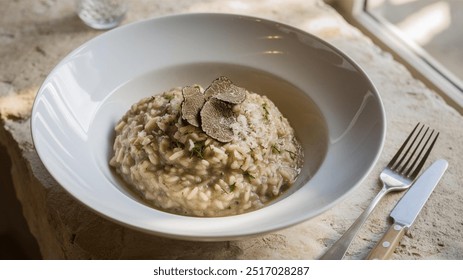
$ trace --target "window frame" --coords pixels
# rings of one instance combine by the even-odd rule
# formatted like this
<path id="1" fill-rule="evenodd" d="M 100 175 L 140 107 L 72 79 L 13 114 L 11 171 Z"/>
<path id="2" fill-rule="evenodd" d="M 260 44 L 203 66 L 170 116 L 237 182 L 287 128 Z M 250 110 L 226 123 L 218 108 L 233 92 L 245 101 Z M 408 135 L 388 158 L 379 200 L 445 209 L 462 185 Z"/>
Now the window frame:
<path id="1" fill-rule="evenodd" d="M 413 75 L 427 86 L 441 95 L 446 102 L 461 114 L 463 114 L 463 84 L 455 75 L 448 70 L 418 45 L 405 37 L 396 27 L 385 19 L 368 11 L 368 0 L 324 0 L 329 4 L 339 11 L 349 22 L 358 28 L 368 36 L 378 45 L 393 55 L 395 59 L 406 66 Z"/>

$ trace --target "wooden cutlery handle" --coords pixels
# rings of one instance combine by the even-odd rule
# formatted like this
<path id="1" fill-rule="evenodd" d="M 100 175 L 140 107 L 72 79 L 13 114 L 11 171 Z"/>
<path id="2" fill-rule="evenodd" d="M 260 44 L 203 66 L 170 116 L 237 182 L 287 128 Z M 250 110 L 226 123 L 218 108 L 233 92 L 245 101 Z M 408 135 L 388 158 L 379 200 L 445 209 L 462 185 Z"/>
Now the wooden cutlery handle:
<path id="1" fill-rule="evenodd" d="M 398 224 L 394 223 L 387 231 L 372 250 L 366 259 L 371 260 L 377 259 L 382 260 L 389 259 L 392 254 L 402 238 L 405 232 L 405 227 Z"/>

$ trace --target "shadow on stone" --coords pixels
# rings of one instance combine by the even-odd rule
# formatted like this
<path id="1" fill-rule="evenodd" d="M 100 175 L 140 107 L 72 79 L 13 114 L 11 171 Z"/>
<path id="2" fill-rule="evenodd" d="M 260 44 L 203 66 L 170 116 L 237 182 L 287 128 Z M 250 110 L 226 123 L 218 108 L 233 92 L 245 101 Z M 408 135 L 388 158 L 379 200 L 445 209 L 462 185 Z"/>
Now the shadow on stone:
<path id="1" fill-rule="evenodd" d="M 37 243 L 35 239 L 29 231 L 26 221 L 22 214 L 22 209 L 20 204 L 16 197 L 10 173 L 11 167 L 11 162 L 8 154 L 4 146 L 0 144 L 0 167 L 2 171 L 0 178 L 0 259 L 41 259 L 41 255 Z"/>

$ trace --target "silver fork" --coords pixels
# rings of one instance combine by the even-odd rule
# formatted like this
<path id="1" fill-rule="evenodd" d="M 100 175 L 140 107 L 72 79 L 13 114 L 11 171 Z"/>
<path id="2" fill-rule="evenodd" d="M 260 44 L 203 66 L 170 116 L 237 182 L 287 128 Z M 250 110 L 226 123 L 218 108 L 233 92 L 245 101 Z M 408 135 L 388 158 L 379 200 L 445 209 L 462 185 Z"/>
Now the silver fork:
<path id="1" fill-rule="evenodd" d="M 320 259 L 325 260 L 339 260 L 343 258 L 356 234 L 381 199 L 388 193 L 392 191 L 402 191 L 408 189 L 422 168 L 434 145 L 440 133 L 435 134 L 434 129 L 429 133 L 429 127 L 422 133 L 425 126 L 418 123 L 388 164 L 386 168 L 380 173 L 380 179 L 383 183 L 383 187 L 370 204 L 351 226 L 343 235 L 340 239 L 335 242 L 332 246 Z M 409 143 L 412 138 L 414 139 Z"/>

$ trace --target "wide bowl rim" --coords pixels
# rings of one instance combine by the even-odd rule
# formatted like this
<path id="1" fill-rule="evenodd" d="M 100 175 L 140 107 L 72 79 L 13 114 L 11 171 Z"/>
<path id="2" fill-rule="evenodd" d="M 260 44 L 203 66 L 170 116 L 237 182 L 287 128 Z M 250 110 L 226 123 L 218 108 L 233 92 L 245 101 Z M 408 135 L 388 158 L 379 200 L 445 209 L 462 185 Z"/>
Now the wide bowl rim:
<path id="1" fill-rule="evenodd" d="M 49 74 L 39 89 L 33 103 L 31 118 L 31 128 L 32 140 L 36 148 L 37 154 L 53 178 L 73 197 L 87 207 L 108 219 L 132 228 L 145 232 L 171 238 L 208 241 L 219 240 L 229 240 L 258 235 L 282 229 L 302 222 L 315 217 L 323 213 L 337 204 L 355 190 L 368 175 L 374 167 L 380 156 L 383 148 L 386 135 L 386 115 L 380 94 L 367 74 L 358 63 L 357 63 L 349 56 L 338 48 L 316 36 L 296 27 L 268 19 L 245 15 L 221 13 L 187 13 L 151 18 L 132 23 L 119 27 L 97 36 L 89 40 L 78 47 L 65 56 L 53 69 Z M 281 223 L 276 227 L 269 227 L 265 229 L 257 228 L 248 228 L 242 231 L 230 233 L 202 233 L 198 234 L 194 233 L 190 233 L 186 230 L 182 232 L 178 231 L 176 232 L 159 230 L 154 227 L 149 228 L 118 219 L 91 204 L 69 188 L 53 170 L 53 169 L 44 158 L 47 156 L 41 152 L 40 145 L 37 145 L 37 137 L 35 133 L 35 120 L 33 116 L 37 113 L 37 103 L 50 77 L 54 75 L 59 68 L 74 56 L 79 53 L 81 49 L 86 48 L 118 32 L 122 33 L 126 30 L 140 26 L 153 23 L 157 21 L 172 20 L 186 17 L 223 17 L 252 20 L 262 22 L 268 25 L 283 27 L 294 32 L 311 38 L 326 46 L 349 62 L 363 77 L 370 87 L 372 93 L 376 99 L 380 110 L 379 115 L 381 119 L 379 124 L 381 128 L 378 146 L 375 154 L 371 161 L 368 169 L 357 179 L 357 183 L 337 199 L 329 203 L 324 207 L 313 213 L 303 213 L 285 222 Z M 183 219 L 193 222 L 206 219 L 217 223 L 229 219 L 240 219 L 239 215 L 231 217 L 211 217 L 207 218 L 195 217 L 184 217 Z"/>

